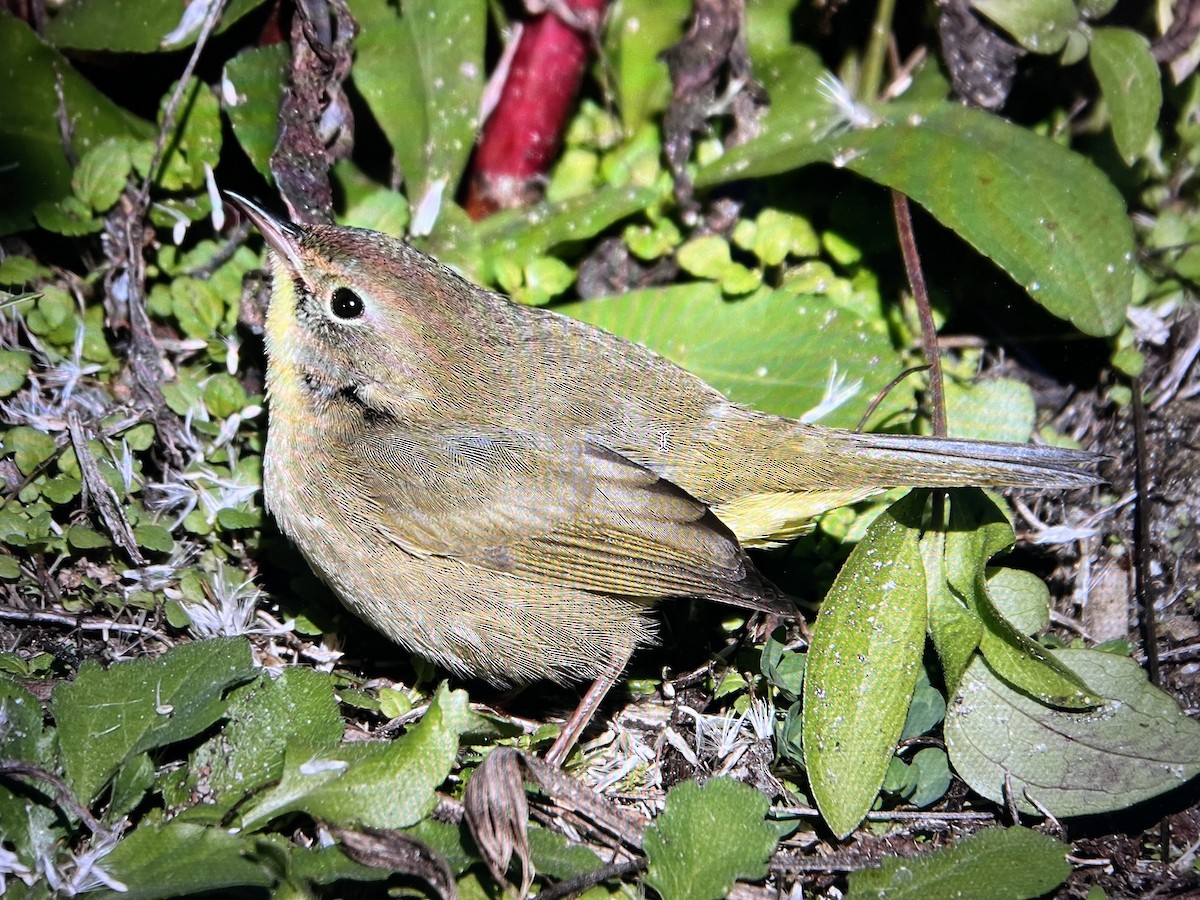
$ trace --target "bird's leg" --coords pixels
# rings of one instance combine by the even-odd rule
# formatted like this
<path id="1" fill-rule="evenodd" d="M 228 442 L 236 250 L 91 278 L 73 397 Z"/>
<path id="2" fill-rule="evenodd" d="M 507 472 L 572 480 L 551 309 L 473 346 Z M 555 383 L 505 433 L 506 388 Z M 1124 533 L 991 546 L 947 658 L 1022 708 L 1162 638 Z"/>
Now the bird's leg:
<path id="1" fill-rule="evenodd" d="M 589 688 L 570 717 L 564 724 L 559 735 L 545 757 L 545 761 L 554 767 L 561 767 L 607 694 L 620 676 L 629 660 L 631 653 L 625 653 L 614 657 Z"/>

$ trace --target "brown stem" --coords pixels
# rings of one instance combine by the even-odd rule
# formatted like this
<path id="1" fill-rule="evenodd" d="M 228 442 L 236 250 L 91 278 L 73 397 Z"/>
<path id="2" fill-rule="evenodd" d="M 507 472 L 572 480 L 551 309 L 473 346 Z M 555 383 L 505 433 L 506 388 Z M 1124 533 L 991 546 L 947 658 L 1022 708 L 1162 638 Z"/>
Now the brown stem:
<path id="1" fill-rule="evenodd" d="M 930 368 L 930 402 L 933 433 L 939 437 L 947 434 L 944 385 L 935 325 L 915 239 L 908 199 L 905 195 L 893 189 L 891 193 L 900 244 L 910 287 L 916 304 L 921 325 L 924 353 Z"/>

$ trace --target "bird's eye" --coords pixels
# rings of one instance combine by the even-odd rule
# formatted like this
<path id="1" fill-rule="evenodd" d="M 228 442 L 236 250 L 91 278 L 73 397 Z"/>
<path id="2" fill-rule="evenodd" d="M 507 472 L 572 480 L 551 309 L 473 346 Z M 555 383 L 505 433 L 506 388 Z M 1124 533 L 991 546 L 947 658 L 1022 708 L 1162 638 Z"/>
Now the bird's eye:
<path id="1" fill-rule="evenodd" d="M 347 287 L 339 287 L 333 292 L 330 304 L 330 308 L 333 314 L 339 318 L 348 320 L 358 318 L 364 313 L 365 307 L 363 300 L 357 293 Z"/>

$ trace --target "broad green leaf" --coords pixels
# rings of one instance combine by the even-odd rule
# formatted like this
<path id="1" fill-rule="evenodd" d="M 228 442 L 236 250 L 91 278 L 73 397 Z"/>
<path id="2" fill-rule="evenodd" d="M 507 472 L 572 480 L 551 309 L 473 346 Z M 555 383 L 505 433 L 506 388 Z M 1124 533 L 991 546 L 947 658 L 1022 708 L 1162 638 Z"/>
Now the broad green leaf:
<path id="1" fill-rule="evenodd" d="M 770 804 L 767 797 L 749 786 L 725 777 L 714 777 L 701 787 L 694 781 L 681 782 L 669 790 L 664 810 L 646 832 L 644 846 L 648 867 L 645 882 L 665 900 L 715 900 L 726 896 L 736 879 L 760 880 L 767 874 L 767 862 L 778 841 L 776 832 L 764 819 Z"/>
<path id="2" fill-rule="evenodd" d="M 988 665 L 1007 681 L 1047 704 L 1079 709 L 1095 706 L 1101 701 L 1077 675 L 1065 667 L 1050 653 L 1016 628 L 999 611 L 987 590 L 986 565 L 992 556 L 1012 545 L 1015 537 L 1003 513 L 991 499 L 977 489 L 961 489 L 954 492 L 946 541 L 945 573 L 947 581 L 956 594 L 984 625 L 978 646 Z"/>
<path id="3" fill-rule="evenodd" d="M 306 748 L 312 751 L 324 750 L 337 744 L 344 730 L 329 676 L 304 667 L 287 669 L 276 679 L 264 678 L 240 688 L 231 696 L 227 725 L 193 754 L 190 761 L 189 788 L 199 792 L 201 779 L 211 802 L 195 806 L 184 815 L 192 821 L 219 822 L 228 811 L 246 796 L 279 779 L 284 771 L 284 750 Z"/>
<path id="4" fill-rule="evenodd" d="M 698 173 L 698 186 L 783 172 L 817 162 L 832 162 L 906 194 L 1007 272 L 1037 302 L 1086 333 L 1099 336 L 1116 333 L 1132 296 L 1133 236 L 1123 199 L 1103 173 L 1082 157 L 1048 139 L 989 114 L 948 102 L 894 105 L 879 110 L 888 120 L 867 121 L 832 137 L 841 108 L 821 94 L 819 65 L 798 66 L 789 90 L 779 87 L 786 109 L 805 97 L 810 107 L 804 116 L 779 119 L 773 107 L 760 137 L 733 150 Z"/>
<path id="5" fill-rule="evenodd" d="M 846 167 L 870 179 L 903 192 L 1004 269 L 1038 303 L 1091 336 L 1111 335 L 1119 329 L 1131 298 L 1133 270 L 1133 235 L 1122 197 L 1102 172 L 1082 157 L 1044 137 L 983 112 L 952 103 L 939 103 L 894 120 L 890 125 L 853 131 L 833 141 L 835 158 L 843 159 Z"/>
<path id="6" fill-rule="evenodd" d="M 1062 49 L 1072 29 L 1078 21 L 1079 15 L 1073 0 L 970 0 L 970 5 L 1004 30 L 1020 45 L 1031 52 L 1041 54 L 1053 54 Z"/>
<path id="7" fill-rule="evenodd" d="M 869 810 L 881 786 L 903 726 L 920 669 L 926 626 L 926 579 L 918 543 L 921 514 L 926 493 L 908 494 L 876 519 L 844 565 L 822 605 L 812 633 L 803 692 L 803 737 L 805 760 L 814 799 L 831 830 L 840 837 L 851 833 Z"/>
<path id="8" fill-rule="evenodd" d="M 807 418 L 829 426 L 854 427 L 869 401 L 903 367 L 881 320 L 868 322 L 819 295 L 792 295 L 788 290 L 761 291 L 737 302 L 722 299 L 720 288 L 709 282 L 638 291 L 615 297 L 563 305 L 556 310 L 646 346 L 705 380 L 732 400 L 778 415 Z"/>
<path id="9" fill-rule="evenodd" d="M 977 792 L 998 804 L 1011 799 L 1022 812 L 1036 814 L 1043 809 L 1056 816 L 1082 816 L 1121 810 L 1175 788 L 1200 775 L 1200 724 L 1185 715 L 1173 698 L 1149 683 L 1137 663 L 1127 658 L 1092 650 L 1054 651 L 1054 658 L 1110 700 L 1097 709 L 1083 712 L 1049 708 L 1006 684 L 978 659 L 968 669 L 946 718 L 945 737 L 955 771 Z"/>
<path id="10" fill-rule="evenodd" d="M 281 780 L 275 788 L 259 796 L 243 815 L 243 830 L 257 830 L 284 813 L 298 811 L 336 823 L 383 828 L 401 828 L 413 825 L 433 808 L 436 788 L 446 779 L 456 758 L 459 737 L 469 720 L 466 692 L 441 687 L 422 720 L 402 737 L 390 742 L 348 743 L 317 749 L 302 745 L 288 746 Z"/>
<path id="11" fill-rule="evenodd" d="M 484 58 L 487 5 L 483 0 L 416 0 L 404 3 L 402 11 L 386 0 L 351 0 L 349 7 L 360 27 L 352 77 L 394 150 L 406 185 L 406 194 L 414 209 L 439 193 L 449 201 L 455 193 L 475 138 L 484 83 Z"/>
<path id="12" fill-rule="evenodd" d="M 996 379 L 968 385 L 952 380 L 946 382 L 946 412 L 949 434 L 953 437 L 1026 444 L 1033 432 L 1036 416 L 1036 407 L 1031 388 L 1026 383 L 1010 379 Z"/>
<path id="13" fill-rule="evenodd" d="M 195 736 L 223 716 L 227 709 L 226 690 L 254 676 L 248 643 L 242 639 L 221 639 L 180 646 L 159 658 L 121 662 L 104 671 L 93 661 L 84 662 L 73 683 L 58 684 L 50 705 L 57 727 L 66 775 L 79 801 L 89 805 L 125 760 L 136 754 Z"/>
<path id="14" fill-rule="evenodd" d="M 41 42 L 25 23 L 10 15 L 0 15 L 0 82 L 6 86 L 0 93 L 0 197 L 0 234 L 7 234 L 33 225 L 33 208 L 39 203 L 59 199 L 70 193 L 72 170 L 63 151 L 61 133 L 56 116 L 59 105 L 55 92 L 56 77 L 61 77 L 67 112 L 74 126 L 74 151 L 82 156 L 109 137 L 148 138 L 154 133 L 150 125 L 117 106 L 88 82 L 56 50 Z"/>
<path id="15" fill-rule="evenodd" d="M 212 0 L 195 0 L 186 6 L 177 0 L 69 0 L 55 15 L 48 17 L 45 32 L 48 41 L 57 46 L 80 50 L 147 53 L 165 50 L 175 50 L 192 45 L 198 35 L 203 15 L 211 5 Z M 262 4 L 265 0 L 231 0 L 218 27 L 218 33 L 225 30 L 254 8 Z M 194 26 L 179 33 L 178 38 L 167 43 L 166 38 L 179 28 L 186 10 L 192 14 Z"/>
<path id="16" fill-rule="evenodd" d="M 381 187 L 376 187 L 364 196 L 353 201 L 348 201 L 342 223 L 353 227 L 368 228 L 386 233 L 396 237 L 404 237 L 411 216 L 409 203 L 402 193 Z"/>
<path id="17" fill-rule="evenodd" d="M 1110 27 L 1097 29 L 1090 45 L 1089 62 L 1100 86 L 1109 111 L 1114 139 L 1124 161 L 1132 166 L 1145 151 L 1157 124 L 1163 98 L 1159 68 L 1151 52 L 1149 43 L 1144 36 L 1130 29 Z"/>
<path id="18" fill-rule="evenodd" d="M 278 139 L 280 107 L 286 82 L 290 51 L 286 42 L 269 46 L 245 50 L 225 64 L 222 93 L 223 106 L 235 136 L 256 170 L 271 183 L 270 159 Z"/>
<path id="19" fill-rule="evenodd" d="M 253 853 L 253 846 L 247 839 L 218 828 L 205 827 L 176 820 L 165 824 L 146 820 L 122 839 L 100 864 L 105 871 L 123 883 L 128 889 L 123 892 L 104 891 L 90 893 L 86 896 L 111 900 L 160 900 L 237 888 L 247 891 L 253 888 L 268 888 L 279 880 L 266 860 L 258 861 Z"/>
<path id="20" fill-rule="evenodd" d="M 859 870 L 850 874 L 847 900 L 885 897 L 889 900 L 965 900 L 971 898 L 994 900 L 1027 900 L 1047 894 L 1066 880 L 1072 869 L 1066 858 L 1070 848 L 1055 839 L 1024 827 L 1015 826 L 1008 828 L 990 828 L 961 840 L 952 847 L 915 857 L 885 859 L 879 867 Z"/>

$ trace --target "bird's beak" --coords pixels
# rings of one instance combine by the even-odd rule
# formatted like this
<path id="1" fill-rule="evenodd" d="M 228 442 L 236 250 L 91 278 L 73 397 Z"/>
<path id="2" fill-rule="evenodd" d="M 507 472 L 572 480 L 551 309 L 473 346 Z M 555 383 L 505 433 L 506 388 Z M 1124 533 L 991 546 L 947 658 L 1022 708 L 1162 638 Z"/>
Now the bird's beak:
<path id="1" fill-rule="evenodd" d="M 299 251 L 302 234 L 297 226 L 270 213 L 257 204 L 236 193 L 225 191 L 224 195 L 251 220 L 271 247 L 295 274 L 304 271 Z"/>

